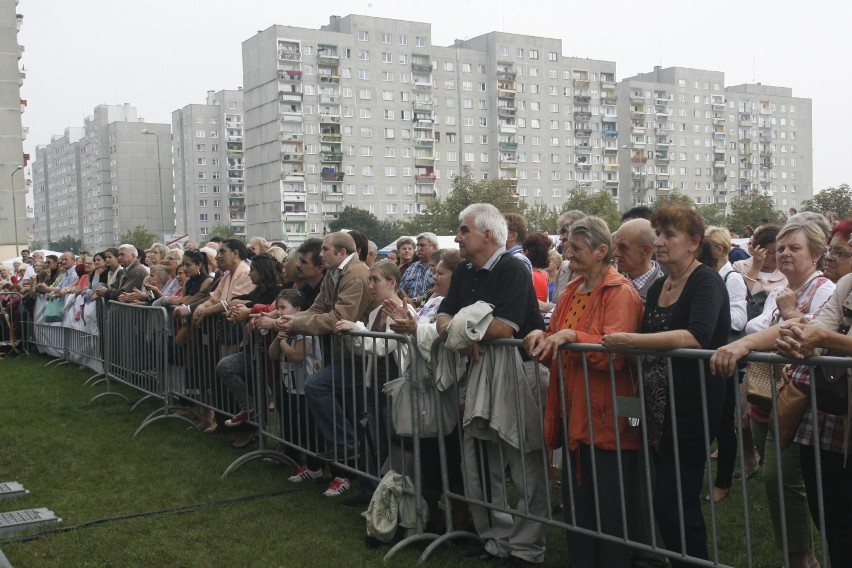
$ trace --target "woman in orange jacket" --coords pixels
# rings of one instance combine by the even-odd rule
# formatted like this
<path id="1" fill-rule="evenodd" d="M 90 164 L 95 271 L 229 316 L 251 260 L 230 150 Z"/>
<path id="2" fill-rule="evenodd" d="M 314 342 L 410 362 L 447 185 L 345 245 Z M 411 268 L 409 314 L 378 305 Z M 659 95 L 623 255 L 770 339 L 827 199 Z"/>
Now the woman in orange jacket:
<path id="1" fill-rule="evenodd" d="M 635 398 L 638 406 L 638 374 L 624 355 L 599 352 L 559 351 L 559 346 L 570 343 L 601 344 L 604 333 L 635 332 L 640 329 L 644 305 L 633 285 L 610 264 L 613 249 L 610 231 L 602 218 L 587 217 L 572 224 L 566 245 L 572 272 L 579 276 L 570 282 L 560 296 L 547 332 L 536 331 L 527 336 L 525 342 L 530 355 L 552 368 L 545 413 L 545 436 L 549 449 L 562 446 L 566 455 L 563 465 L 563 489 L 567 522 L 583 528 L 596 531 L 599 522 L 603 533 L 623 538 L 622 500 L 629 519 L 633 485 L 638 477 L 639 449 L 641 445 L 641 429 L 632 425 L 628 416 L 616 416 L 613 396 Z M 630 548 L 569 531 L 568 536 L 572 562 L 582 566 L 630 567 L 631 562 Z"/>

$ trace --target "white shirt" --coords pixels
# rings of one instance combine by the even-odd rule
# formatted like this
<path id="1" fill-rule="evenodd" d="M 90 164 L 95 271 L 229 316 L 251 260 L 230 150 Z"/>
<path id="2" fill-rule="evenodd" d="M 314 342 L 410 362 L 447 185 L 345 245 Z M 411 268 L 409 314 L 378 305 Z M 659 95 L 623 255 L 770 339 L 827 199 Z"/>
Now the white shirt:
<path id="1" fill-rule="evenodd" d="M 744 329 L 748 320 L 746 303 L 747 291 L 746 285 L 741 274 L 733 270 L 730 262 L 727 262 L 720 268 L 719 273 L 725 282 L 729 297 L 731 320 L 731 329 L 738 332 Z M 730 276 L 726 277 L 730 272 Z"/>

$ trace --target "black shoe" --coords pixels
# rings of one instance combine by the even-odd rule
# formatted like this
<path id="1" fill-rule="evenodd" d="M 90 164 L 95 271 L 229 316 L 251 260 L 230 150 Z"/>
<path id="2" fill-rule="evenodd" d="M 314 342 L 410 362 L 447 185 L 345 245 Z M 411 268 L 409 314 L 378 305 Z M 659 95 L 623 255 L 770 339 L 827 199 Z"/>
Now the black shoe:
<path id="1" fill-rule="evenodd" d="M 357 451 L 348 449 L 344 447 L 338 447 L 337 449 L 334 448 L 330 448 L 317 455 L 317 458 L 323 461 L 331 463 L 332 462 L 342 462 L 359 458 Z"/>
<path id="2" fill-rule="evenodd" d="M 541 566 L 541 563 L 536 563 L 522 559 L 518 557 L 514 556 L 510 556 L 505 558 L 502 558 L 500 562 L 493 567 L 496 568 L 518 568 L 537 567 Z"/>

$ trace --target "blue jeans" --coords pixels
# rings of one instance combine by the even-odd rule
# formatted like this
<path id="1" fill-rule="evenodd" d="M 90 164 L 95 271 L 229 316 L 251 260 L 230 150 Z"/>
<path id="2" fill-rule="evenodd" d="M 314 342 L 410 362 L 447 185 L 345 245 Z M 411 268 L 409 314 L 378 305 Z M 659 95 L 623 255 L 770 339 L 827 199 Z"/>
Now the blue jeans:
<path id="1" fill-rule="evenodd" d="M 356 430 L 354 424 L 358 407 L 363 409 L 363 376 L 360 359 L 355 359 L 353 364 L 347 357 L 345 363 L 337 359 L 329 366 L 308 377 L 305 383 L 304 390 L 309 411 L 326 442 L 333 447 L 344 447 L 348 450 L 356 451 L 358 447 Z"/>

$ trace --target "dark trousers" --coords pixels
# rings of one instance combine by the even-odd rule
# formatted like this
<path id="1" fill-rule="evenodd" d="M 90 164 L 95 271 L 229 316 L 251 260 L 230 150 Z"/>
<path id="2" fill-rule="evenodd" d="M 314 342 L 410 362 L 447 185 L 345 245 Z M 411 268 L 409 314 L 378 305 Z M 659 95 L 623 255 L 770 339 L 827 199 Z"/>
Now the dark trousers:
<path id="1" fill-rule="evenodd" d="M 852 492 L 852 460 L 844 467 L 844 454 L 824 450 L 820 450 L 821 479 L 823 494 L 824 515 L 826 526 L 824 532 L 827 541 L 830 563 L 833 568 L 852 566 Z M 816 463 L 813 446 L 800 445 L 800 455 L 803 477 L 807 493 L 807 500 L 812 519 L 816 525 L 821 530 L 818 508 Z"/>
<path id="2" fill-rule="evenodd" d="M 700 502 L 700 494 L 702 489 L 705 470 L 705 451 L 703 438 L 678 439 L 680 486 L 677 482 L 678 465 L 675 460 L 674 443 L 670 434 L 663 434 L 659 449 L 654 456 L 656 471 L 653 501 L 657 523 L 667 549 L 676 552 L 683 552 L 679 522 L 678 491 L 682 495 L 686 553 L 690 556 L 703 559 L 708 559 L 706 528 Z M 687 566 L 683 562 L 672 561 L 672 567 Z"/>
<path id="3" fill-rule="evenodd" d="M 727 489 L 731 487 L 737 452 L 737 440 L 735 422 L 736 407 L 735 392 L 738 388 L 738 383 L 732 379 L 725 379 L 725 395 L 717 435 L 717 445 L 718 453 L 716 474 L 714 486 L 721 489 Z"/>

